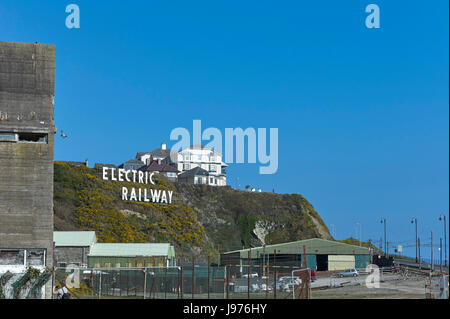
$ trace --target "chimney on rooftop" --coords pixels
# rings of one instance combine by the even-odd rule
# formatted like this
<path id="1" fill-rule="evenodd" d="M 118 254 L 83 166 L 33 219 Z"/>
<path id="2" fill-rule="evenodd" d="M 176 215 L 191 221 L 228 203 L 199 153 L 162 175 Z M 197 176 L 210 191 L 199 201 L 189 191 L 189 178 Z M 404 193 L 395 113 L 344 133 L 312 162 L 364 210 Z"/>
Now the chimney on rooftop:
<path id="1" fill-rule="evenodd" d="M 166 150 L 166 143 L 162 142 L 164 143 L 161 143 L 161 150 Z"/>

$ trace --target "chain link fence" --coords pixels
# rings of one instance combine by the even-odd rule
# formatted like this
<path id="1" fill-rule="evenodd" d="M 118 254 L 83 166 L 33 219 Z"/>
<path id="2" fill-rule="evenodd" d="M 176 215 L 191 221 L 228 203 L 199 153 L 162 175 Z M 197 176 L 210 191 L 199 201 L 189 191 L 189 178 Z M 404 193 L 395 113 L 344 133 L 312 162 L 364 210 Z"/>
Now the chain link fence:
<path id="1" fill-rule="evenodd" d="M 233 299 L 237 298 L 264 299 L 310 298 L 310 273 L 308 269 L 301 269 L 297 267 L 279 266 L 259 266 L 235 265 L 215 266 L 187 264 L 181 266 L 169 267 L 121 268 L 81 268 L 71 267 L 54 269 L 52 281 L 54 285 L 65 286 L 69 288 L 72 298 L 81 299 L 113 299 L 117 298 L 162 299 Z"/>

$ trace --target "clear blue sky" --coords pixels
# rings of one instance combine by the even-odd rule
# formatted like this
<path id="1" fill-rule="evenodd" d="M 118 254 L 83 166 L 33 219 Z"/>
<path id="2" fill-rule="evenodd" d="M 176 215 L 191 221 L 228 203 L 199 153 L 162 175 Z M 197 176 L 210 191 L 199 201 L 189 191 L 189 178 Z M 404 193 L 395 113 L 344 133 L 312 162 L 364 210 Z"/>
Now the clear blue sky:
<path id="1" fill-rule="evenodd" d="M 242 186 L 247 184 L 282 193 L 301 193 L 311 202 L 327 223 L 336 225 L 337 239 L 356 235 L 356 223 L 361 223 L 363 239 L 379 240 L 382 235 L 381 216 L 388 220 L 388 240 L 397 243 L 415 243 L 411 217 L 418 217 L 422 241 L 428 241 L 433 229 L 437 243 L 443 231 L 438 216 L 449 209 L 449 92 L 448 1 L 261 1 L 47 1 L 1 0 L 0 5 L 0 40 L 6 41 L 51 43 L 56 45 L 56 78 L 55 121 L 70 137 L 64 140 L 57 136 L 55 147 L 55 160 L 85 160 L 119 164 L 135 156 L 136 152 L 152 150 L 165 140 L 170 147 L 169 134 L 174 127 L 192 128 L 192 119 L 201 119 L 204 127 L 256 127 L 279 127 L 279 169 L 276 175 L 258 175 L 258 165 L 234 164 L 228 168 L 228 181 L 233 187 L 238 176 Z M 77 30 L 65 28 L 65 6 L 71 3 L 79 4 L 81 12 L 81 28 Z M 371 3 L 379 4 L 381 11 L 381 29 L 366 29 L 364 8 Z"/>

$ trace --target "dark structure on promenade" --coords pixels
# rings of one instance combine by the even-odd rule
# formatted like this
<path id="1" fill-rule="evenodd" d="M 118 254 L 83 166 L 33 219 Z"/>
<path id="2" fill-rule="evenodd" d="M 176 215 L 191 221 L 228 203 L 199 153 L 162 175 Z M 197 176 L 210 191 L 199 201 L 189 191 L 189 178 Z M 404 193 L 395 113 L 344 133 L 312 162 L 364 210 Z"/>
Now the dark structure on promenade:
<path id="1" fill-rule="evenodd" d="M 20 272 L 31 266 L 40 269 L 53 266 L 53 172 L 54 138 L 55 129 L 54 121 L 55 47 L 51 45 L 24 43 L 0 42 L 0 273 L 5 271 Z M 49 299 L 51 292 L 51 281 L 47 283 L 44 296 Z"/>

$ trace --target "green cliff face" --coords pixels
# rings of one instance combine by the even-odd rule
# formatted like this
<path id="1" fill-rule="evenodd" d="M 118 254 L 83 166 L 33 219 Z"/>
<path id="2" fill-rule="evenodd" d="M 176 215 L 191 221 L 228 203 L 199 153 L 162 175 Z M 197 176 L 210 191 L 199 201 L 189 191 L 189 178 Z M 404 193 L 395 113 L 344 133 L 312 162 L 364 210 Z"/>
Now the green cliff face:
<path id="1" fill-rule="evenodd" d="M 170 242 L 179 250 L 182 244 L 188 254 L 216 256 L 218 248 L 222 251 L 246 247 L 312 238 L 332 239 L 325 224 L 309 202 L 302 195 L 292 194 L 283 194 L 263 193 L 234 190 L 229 187 L 214 187 L 203 185 L 193 185 L 173 183 L 161 177 L 154 188 L 174 191 L 174 200 L 172 205 L 139 202 L 121 201 L 121 186 L 140 188 L 143 185 L 124 182 L 115 182 L 102 180 L 100 172 L 90 168 L 71 165 L 56 161 L 54 173 L 54 188 L 55 230 L 92 230 L 96 231 L 99 242 Z"/>

